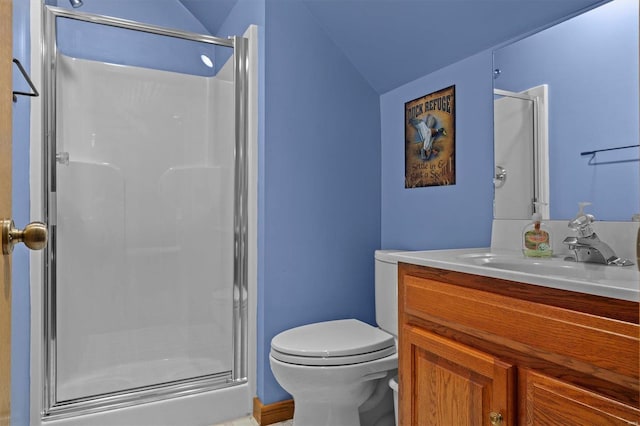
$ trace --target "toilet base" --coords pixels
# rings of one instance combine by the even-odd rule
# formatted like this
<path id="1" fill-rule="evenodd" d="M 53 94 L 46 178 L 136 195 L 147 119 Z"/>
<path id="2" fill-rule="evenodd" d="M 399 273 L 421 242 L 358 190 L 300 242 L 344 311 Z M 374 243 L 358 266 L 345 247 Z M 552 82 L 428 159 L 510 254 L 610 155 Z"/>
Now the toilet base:
<path id="1" fill-rule="evenodd" d="M 396 426 L 393 402 L 393 394 L 387 383 L 389 379 L 397 374 L 397 369 L 389 371 L 383 378 L 362 383 L 365 387 L 358 391 L 363 392 L 363 396 L 369 395 L 365 401 L 358 406 L 353 404 L 343 404 L 339 402 L 351 400 L 347 395 L 338 396 L 335 392 L 325 393 L 325 400 L 318 401 L 317 397 L 323 398 L 317 394 L 313 400 L 299 397 L 294 408 L 293 426 Z M 347 393 L 352 394 L 355 388 Z"/>
<path id="2" fill-rule="evenodd" d="M 293 426 L 334 426 L 338 425 L 343 426 L 396 426 L 392 403 L 385 397 L 381 402 L 379 406 L 364 413 L 352 407 L 337 407 L 333 404 L 324 404 L 302 403 L 295 407 L 293 419 Z"/>
<path id="3" fill-rule="evenodd" d="M 293 426 L 332 426 L 336 425 L 347 426 L 360 426 L 360 418 L 358 409 L 351 406 L 336 406 L 336 404 L 328 404 L 307 402 L 297 405 L 294 410 Z"/>

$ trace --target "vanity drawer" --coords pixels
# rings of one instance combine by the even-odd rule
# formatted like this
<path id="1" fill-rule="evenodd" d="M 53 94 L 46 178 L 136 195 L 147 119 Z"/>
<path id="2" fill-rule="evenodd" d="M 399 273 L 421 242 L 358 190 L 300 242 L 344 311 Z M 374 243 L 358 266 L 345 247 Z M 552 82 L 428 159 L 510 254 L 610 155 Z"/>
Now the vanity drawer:
<path id="1" fill-rule="evenodd" d="M 521 424 L 529 425 L 566 426 L 599 425 L 626 426 L 637 424 L 640 419 L 640 410 L 614 400 L 528 369 L 522 369 L 519 373 L 520 398 L 519 404 L 522 409 L 520 410 Z"/>

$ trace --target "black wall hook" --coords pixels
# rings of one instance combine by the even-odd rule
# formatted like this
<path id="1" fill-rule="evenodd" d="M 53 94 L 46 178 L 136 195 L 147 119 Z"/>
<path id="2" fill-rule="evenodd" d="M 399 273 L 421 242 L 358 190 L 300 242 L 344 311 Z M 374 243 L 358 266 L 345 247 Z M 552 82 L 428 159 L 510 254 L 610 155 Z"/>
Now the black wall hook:
<path id="1" fill-rule="evenodd" d="M 23 92 L 19 91 L 13 91 L 13 103 L 17 102 L 17 95 L 22 95 L 26 96 L 35 97 L 39 96 L 39 94 L 33 83 L 28 75 L 26 71 L 18 59 L 13 58 L 13 62 L 17 65 L 23 77 L 30 87 L 32 91 L 32 93 Z"/>

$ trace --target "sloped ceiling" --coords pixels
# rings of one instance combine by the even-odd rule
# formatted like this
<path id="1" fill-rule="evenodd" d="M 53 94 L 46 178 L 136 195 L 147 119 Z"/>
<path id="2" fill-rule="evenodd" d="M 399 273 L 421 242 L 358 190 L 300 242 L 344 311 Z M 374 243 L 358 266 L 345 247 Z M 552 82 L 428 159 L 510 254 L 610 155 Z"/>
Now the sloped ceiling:
<path id="1" fill-rule="evenodd" d="M 208 30 L 211 35 L 217 35 L 220 27 L 226 19 L 238 0 L 179 0 L 191 14 L 195 16 L 203 25 Z"/>
<path id="2" fill-rule="evenodd" d="M 382 94 L 466 57 L 563 20 L 580 12 L 606 2 L 602 0 L 266 0 L 267 8 L 270 1 L 299 1 L 305 4 L 329 37 L 377 92 Z M 214 36 L 237 0 L 180 0 Z"/>

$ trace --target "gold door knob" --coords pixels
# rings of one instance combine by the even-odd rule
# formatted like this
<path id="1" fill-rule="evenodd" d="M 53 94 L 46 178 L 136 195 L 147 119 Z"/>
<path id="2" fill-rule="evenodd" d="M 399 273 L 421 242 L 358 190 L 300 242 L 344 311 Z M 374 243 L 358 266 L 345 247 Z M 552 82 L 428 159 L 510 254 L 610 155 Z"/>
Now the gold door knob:
<path id="1" fill-rule="evenodd" d="M 22 231 L 15 228 L 13 220 L 9 219 L 2 219 L 0 223 L 2 234 L 2 250 L 4 255 L 8 255 L 12 253 L 14 245 L 22 241 L 30 250 L 38 250 L 42 249 L 47 245 L 48 233 L 46 225 L 40 222 L 33 222 L 27 225 Z"/>
<path id="2" fill-rule="evenodd" d="M 501 413 L 497 412 L 491 412 L 489 415 L 491 424 L 494 426 L 496 426 L 501 425 L 503 421 L 503 417 Z"/>

